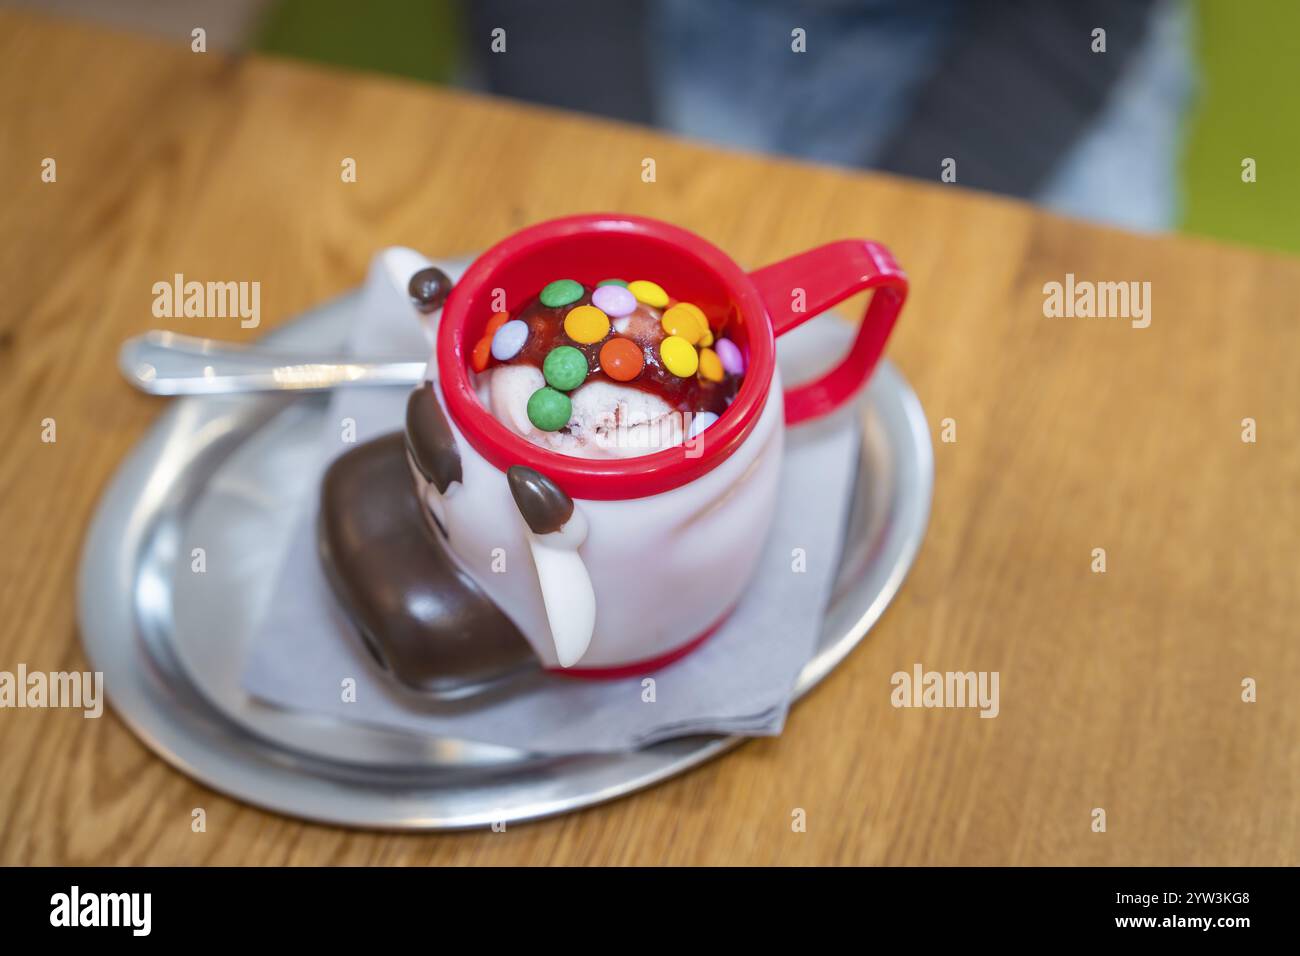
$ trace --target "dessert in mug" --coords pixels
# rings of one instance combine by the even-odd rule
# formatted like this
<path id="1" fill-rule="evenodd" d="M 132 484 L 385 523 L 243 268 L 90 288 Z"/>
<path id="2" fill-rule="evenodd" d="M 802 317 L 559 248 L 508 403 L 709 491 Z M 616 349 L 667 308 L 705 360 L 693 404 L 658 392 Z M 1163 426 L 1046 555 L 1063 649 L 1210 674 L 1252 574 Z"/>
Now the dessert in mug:
<path id="1" fill-rule="evenodd" d="M 544 667 L 590 676 L 636 676 L 662 668 L 701 644 L 736 608 L 758 565 L 775 510 L 786 426 L 826 416 L 852 399 L 871 373 L 906 296 L 907 280 L 885 247 L 866 240 L 842 239 L 747 273 L 707 241 L 670 224 L 623 214 L 596 213 L 541 222 L 507 237 L 479 256 L 455 283 L 416 253 L 389 257 L 382 275 L 430 321 L 435 340 L 424 383 L 409 395 L 403 445 L 424 531 L 448 559 L 425 574 L 455 576 L 467 589 L 444 603 L 421 580 L 404 576 L 421 594 L 409 604 L 424 616 L 401 630 L 411 641 L 383 640 L 393 617 L 371 613 L 370 637 L 432 662 L 417 642 L 426 638 L 455 648 L 487 638 L 483 608 L 495 613 L 494 637 L 524 641 Z M 854 293 L 875 290 L 849 351 L 819 377 L 786 390 L 775 361 L 776 339 Z M 354 558 L 332 561 L 335 569 L 376 566 L 352 524 L 330 519 L 324 510 L 322 554 Z M 349 487 L 374 488 L 358 455 Z M 385 574 L 380 577 L 383 600 L 405 600 Z M 407 683 L 426 684 L 440 667 L 433 663 Z"/>
<path id="2" fill-rule="evenodd" d="M 641 455 L 682 444 L 715 423 L 735 397 L 745 372 L 745 358 L 739 347 L 724 334 L 724 318 L 710 317 L 694 303 L 675 300 L 663 286 L 653 280 L 609 278 L 588 287 L 571 278 L 556 278 L 513 315 L 504 311 L 494 314 L 469 355 L 479 397 L 499 421 L 516 434 L 546 449 L 583 458 L 621 458 Z"/>

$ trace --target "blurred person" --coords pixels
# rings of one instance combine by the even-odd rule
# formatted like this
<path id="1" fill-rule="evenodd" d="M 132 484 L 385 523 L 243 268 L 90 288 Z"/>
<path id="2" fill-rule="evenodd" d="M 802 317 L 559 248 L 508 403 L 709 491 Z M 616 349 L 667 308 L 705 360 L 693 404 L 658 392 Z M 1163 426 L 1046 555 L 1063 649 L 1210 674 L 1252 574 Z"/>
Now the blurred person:
<path id="1" fill-rule="evenodd" d="M 1175 221 L 1181 130 L 1193 87 L 1187 9 L 1181 0 L 670 0 L 562 0 L 534 5 L 508 0 L 479 0 L 464 5 L 477 84 L 495 93 L 636 122 L 651 122 L 677 133 L 726 145 L 937 180 L 946 159 L 952 159 L 956 183 L 1037 201 L 1066 213 L 1140 229 L 1167 228 Z M 485 39 L 498 26 L 514 39 L 505 56 L 488 54 Z"/>

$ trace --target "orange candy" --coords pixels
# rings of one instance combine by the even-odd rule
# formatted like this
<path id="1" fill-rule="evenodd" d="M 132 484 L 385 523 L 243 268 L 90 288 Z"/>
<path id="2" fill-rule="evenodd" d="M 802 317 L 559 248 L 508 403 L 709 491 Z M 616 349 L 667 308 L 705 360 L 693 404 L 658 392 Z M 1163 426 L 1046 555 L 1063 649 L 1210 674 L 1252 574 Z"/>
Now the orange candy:
<path id="1" fill-rule="evenodd" d="M 564 331 L 572 340 L 582 344 L 593 344 L 602 340 L 610 333 L 610 322 L 606 314 L 595 306 L 583 305 L 574 308 L 566 314 L 563 324 Z"/>
<path id="2" fill-rule="evenodd" d="M 483 372 L 488 365 L 491 355 L 491 345 L 492 339 L 491 335 L 485 335 L 474 346 L 471 353 L 471 367 L 476 372 Z"/>
<path id="3" fill-rule="evenodd" d="M 699 357 L 699 374 L 708 381 L 715 382 L 721 382 L 725 376 L 725 372 L 719 356 L 712 348 L 700 348 Z"/>
<path id="4" fill-rule="evenodd" d="M 602 369 L 611 379 L 621 382 L 631 381 L 639 375 L 644 366 L 644 357 L 641 347 L 631 340 L 623 337 L 615 337 L 604 343 L 599 352 L 599 362 Z"/>
<path id="5" fill-rule="evenodd" d="M 484 337 L 490 340 L 498 329 L 510 318 L 509 313 L 504 311 L 493 314 L 486 326 L 484 333 Z"/>

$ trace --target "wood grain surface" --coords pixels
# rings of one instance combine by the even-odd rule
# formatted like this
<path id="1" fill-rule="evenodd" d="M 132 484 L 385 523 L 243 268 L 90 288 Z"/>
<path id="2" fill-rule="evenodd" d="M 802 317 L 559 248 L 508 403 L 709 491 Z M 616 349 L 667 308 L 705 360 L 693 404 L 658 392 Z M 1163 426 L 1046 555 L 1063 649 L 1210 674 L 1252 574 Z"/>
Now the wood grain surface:
<path id="1" fill-rule="evenodd" d="M 522 225 L 560 214 L 606 208 L 661 217 L 698 232 L 754 266 L 838 237 L 873 237 L 889 244 L 912 278 L 914 291 L 888 352 L 918 390 L 934 432 L 937 478 L 929 536 L 902 592 L 866 642 L 791 716 L 786 730 L 651 791 L 567 817 L 490 832 L 419 836 L 363 833 L 305 824 L 254 809 L 198 786 L 151 754 L 111 712 L 94 721 L 69 711 L 0 710 L 0 862 L 12 864 L 502 864 L 1300 864 L 1300 554 L 1300 261 L 1186 238 L 1145 238 L 1074 222 L 946 184 L 922 184 L 729 152 L 639 129 L 401 82 L 265 59 L 233 58 L 26 14 L 0 12 L 0 413 L 4 451 L 0 459 L 0 669 L 84 669 L 72 595 L 77 556 L 99 492 L 163 406 L 126 388 L 114 369 L 121 339 L 153 326 L 151 285 L 174 275 L 261 281 L 263 328 L 204 325 L 200 333 L 245 339 L 360 281 L 375 249 L 401 243 L 443 256 L 481 248 Z M 927 669 L 999 672 L 1001 713 L 892 708 L 890 676 L 920 661 Z M 1043 286 L 1070 273 L 1084 280 L 1151 282 L 1152 325 L 1136 330 L 1124 319 L 1044 318 Z M 192 808 L 207 810 L 207 833 L 190 832 Z M 358 182 L 340 182 L 343 158 L 356 158 Z M 40 181 L 43 158 L 57 160 L 57 182 Z M 57 443 L 40 441 L 44 418 L 57 420 Z M 1093 548 L 1106 549 L 1107 573 L 1092 573 Z M 656 159 L 657 182 L 641 181 L 643 158 Z M 1258 421 L 1258 441 L 1241 441 L 1245 417 Z M 1257 681 L 1258 701 L 1242 702 L 1242 679 Z M 940 442 L 940 421 L 956 422 L 956 442 Z M 1092 832 L 1093 808 L 1107 811 L 1107 832 Z M 806 833 L 791 829 L 795 809 L 806 812 Z"/>

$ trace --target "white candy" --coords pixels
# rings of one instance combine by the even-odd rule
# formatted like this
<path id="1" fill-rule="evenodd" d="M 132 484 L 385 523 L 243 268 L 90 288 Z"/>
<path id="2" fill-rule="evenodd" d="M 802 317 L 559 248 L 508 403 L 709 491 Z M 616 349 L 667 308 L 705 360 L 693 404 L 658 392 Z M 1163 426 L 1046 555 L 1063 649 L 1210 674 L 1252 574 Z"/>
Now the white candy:
<path id="1" fill-rule="evenodd" d="M 518 318 L 505 323 L 495 332 L 491 345 L 491 355 L 499 361 L 507 361 L 515 357 L 522 349 L 528 338 L 529 330 L 528 324 Z"/>
<path id="2" fill-rule="evenodd" d="M 715 413 L 705 411 L 694 414 L 688 432 L 688 439 L 696 437 L 713 424 L 718 421 L 719 416 Z"/>

